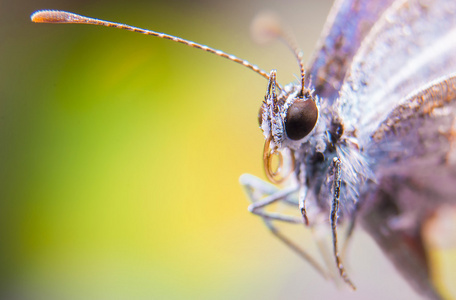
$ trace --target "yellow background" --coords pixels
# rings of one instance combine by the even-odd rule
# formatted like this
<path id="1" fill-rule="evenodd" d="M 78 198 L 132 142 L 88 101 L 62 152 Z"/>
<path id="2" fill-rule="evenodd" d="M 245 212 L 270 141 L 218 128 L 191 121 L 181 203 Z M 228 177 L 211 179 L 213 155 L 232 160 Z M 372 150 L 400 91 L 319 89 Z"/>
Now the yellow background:
<path id="1" fill-rule="evenodd" d="M 348 256 L 350 275 L 360 290 L 354 293 L 324 280 L 305 263 L 271 236 L 260 220 L 247 211 L 248 202 L 238 182 L 238 177 L 245 172 L 264 177 L 261 162 L 263 139 L 257 123 L 257 113 L 266 89 L 266 80 L 241 66 L 207 53 L 168 41 L 123 31 L 92 26 L 32 24 L 28 17 L 36 9 L 62 9 L 177 35 L 221 49 L 257 64 L 267 71 L 277 67 L 279 81 L 283 84 L 293 80 L 299 72 L 293 57 L 283 44 L 257 46 L 249 38 L 249 24 L 257 12 L 267 9 L 279 12 L 294 30 L 306 56 L 310 56 L 330 6 L 330 1 L 79 1 L 3 1 L 0 5 L 0 260 L 1 298 L 6 299 L 287 299 L 339 298 L 356 299 L 415 298 L 414 294 L 369 238 L 358 230 Z"/>

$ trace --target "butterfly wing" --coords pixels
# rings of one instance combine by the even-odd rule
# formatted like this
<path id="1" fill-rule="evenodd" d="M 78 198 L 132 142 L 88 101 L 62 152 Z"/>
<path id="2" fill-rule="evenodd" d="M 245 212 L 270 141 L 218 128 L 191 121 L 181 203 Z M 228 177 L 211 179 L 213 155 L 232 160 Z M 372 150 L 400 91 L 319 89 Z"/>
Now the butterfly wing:
<path id="1" fill-rule="evenodd" d="M 356 129 L 358 138 L 363 145 L 369 142 L 371 134 L 387 116 L 390 111 L 404 99 L 408 94 L 435 79 L 453 72 L 456 68 L 456 1 L 450 0 L 419 0 L 408 1 L 402 0 L 396 2 L 382 15 L 364 40 L 351 65 L 341 89 L 339 102 L 340 114 L 344 119 L 344 126 L 349 130 Z"/>
<path id="2" fill-rule="evenodd" d="M 395 108 L 373 134 L 373 143 L 366 149 L 376 160 L 376 182 L 370 184 L 365 192 L 364 207 L 361 220 L 363 227 L 367 230 L 398 269 L 420 293 L 432 299 L 439 299 L 432 284 L 430 267 L 427 257 L 426 244 L 423 240 L 423 228 L 440 206 L 445 204 L 456 205 L 456 74 L 441 78 L 408 97 L 403 103 Z"/>
<path id="3" fill-rule="evenodd" d="M 312 83 L 316 90 L 316 94 L 332 102 L 338 96 L 338 92 L 354 55 L 358 49 L 361 42 L 374 24 L 383 12 L 394 0 L 337 0 L 332 7 L 322 34 L 312 58 L 308 66 L 312 79 Z"/>
<path id="4" fill-rule="evenodd" d="M 454 76 L 444 76 L 456 71 L 456 2 L 452 0 L 418 1 L 395 1 L 377 21 L 360 46 L 347 73 L 337 102 L 346 130 L 351 131 L 358 139 L 359 145 L 370 161 L 376 180 L 367 185 L 360 199 L 362 204 L 361 222 L 398 269 L 420 293 L 430 298 L 438 298 L 431 280 L 426 248 L 422 233 L 422 228 L 438 207 L 445 203 L 455 204 L 456 194 L 453 136 L 456 111 L 456 81 Z"/>

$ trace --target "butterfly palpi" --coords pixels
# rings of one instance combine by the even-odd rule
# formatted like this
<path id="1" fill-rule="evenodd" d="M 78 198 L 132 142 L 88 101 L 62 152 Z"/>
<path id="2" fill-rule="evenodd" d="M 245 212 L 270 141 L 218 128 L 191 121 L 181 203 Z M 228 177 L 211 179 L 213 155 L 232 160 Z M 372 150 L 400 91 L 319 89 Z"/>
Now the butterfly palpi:
<path id="1" fill-rule="evenodd" d="M 376 0 L 343 0 L 334 4 L 314 54 L 307 67 L 302 61 L 302 53 L 291 38 L 276 25 L 259 29 L 286 42 L 294 52 L 299 62 L 301 72 L 299 81 L 283 86 L 278 83 L 276 71 L 266 72 L 246 61 L 207 46 L 165 34 L 121 24 L 86 17 L 62 11 L 37 11 L 30 17 L 36 23 L 79 23 L 114 27 L 168 39 L 221 56 L 251 69 L 268 80 L 266 95 L 260 109 L 259 122 L 265 138 L 263 161 L 268 182 L 245 173 L 240 180 L 252 202 L 248 210 L 262 218 L 272 233 L 307 260 L 325 276 L 325 271 L 302 249 L 286 237 L 276 226 L 276 222 L 292 223 L 311 228 L 324 224 L 330 229 L 335 264 L 341 277 L 350 287 L 355 288 L 344 267 L 338 243 L 337 226 L 343 223 L 348 224 L 349 237 L 355 223 L 360 223 L 419 294 L 432 299 L 441 298 L 432 283 L 430 264 L 423 233 L 426 223 L 436 215 L 439 209 L 456 206 L 456 4 L 453 0 L 412 0 L 408 1 Z M 268 209 L 277 202 L 289 205 L 299 213 L 294 214 Z"/>

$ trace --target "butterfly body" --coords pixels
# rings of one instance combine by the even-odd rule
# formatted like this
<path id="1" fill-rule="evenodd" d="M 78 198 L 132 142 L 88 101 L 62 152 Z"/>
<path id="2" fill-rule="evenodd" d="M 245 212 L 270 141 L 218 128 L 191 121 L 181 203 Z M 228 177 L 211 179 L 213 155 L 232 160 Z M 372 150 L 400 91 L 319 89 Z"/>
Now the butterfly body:
<path id="1" fill-rule="evenodd" d="M 331 221 L 332 225 L 345 221 L 355 222 L 355 216 L 414 287 L 429 298 L 439 298 L 431 280 L 431 272 L 422 230 L 428 220 L 442 204 L 454 205 L 456 197 L 453 136 L 455 121 L 455 79 L 456 61 L 454 54 L 456 49 L 455 26 L 456 3 L 452 1 L 400 1 L 388 2 L 338 1 L 336 6 L 329 32 L 311 62 L 308 83 L 319 108 L 318 122 L 312 132 L 297 143 L 280 143 L 278 149 L 291 148 L 295 159 L 296 201 L 304 216 L 303 223 L 312 226 L 317 222 Z M 317 215 L 325 214 L 328 219 L 307 216 L 306 206 L 317 207 Z M 262 203 L 257 207 L 257 215 L 274 220 L 273 215 L 258 210 L 267 207 Z M 348 21 L 347 30 L 340 24 L 351 14 L 357 22 Z M 338 265 L 337 240 L 333 228 L 335 254 Z M 354 41 L 354 47 L 347 46 L 347 39 Z M 340 170 L 330 163 L 337 160 Z M 380 13 L 370 10 L 377 5 Z M 333 210 L 340 205 L 336 218 Z M 254 203 L 262 196 L 251 197 Z M 246 180 L 245 185 L 249 188 L 254 187 Z M 366 31 L 363 22 L 372 28 Z M 263 129 L 266 138 L 270 131 Z M 279 140 L 286 136 L 281 131 Z M 367 8 L 371 14 L 363 14 Z M 334 176 L 339 171 L 340 177 Z"/>
<path id="2" fill-rule="evenodd" d="M 344 215 L 351 216 L 359 199 L 359 188 L 365 180 L 372 176 L 369 172 L 369 166 L 366 158 L 359 146 L 354 132 L 344 131 L 343 121 L 339 115 L 336 103 L 331 104 L 323 101 L 317 96 L 315 100 L 318 110 L 318 120 L 312 131 L 304 137 L 296 141 L 289 138 L 286 129 L 286 113 L 290 105 L 290 99 L 294 99 L 301 86 L 294 84 L 290 84 L 284 88 L 283 94 L 279 95 L 277 102 L 282 111 L 277 115 L 281 116 L 268 123 L 269 110 L 265 109 L 266 101 L 262 106 L 263 118 L 261 126 L 266 139 L 271 133 L 273 142 L 278 151 L 289 150 L 293 152 L 295 163 L 294 175 L 299 182 L 299 177 L 303 177 L 303 182 L 308 188 L 306 194 L 307 204 L 327 209 L 331 206 L 329 192 L 332 181 L 330 171 L 333 159 L 337 157 L 341 160 L 343 175 L 341 183 L 341 197 L 340 201 L 343 207 Z"/>

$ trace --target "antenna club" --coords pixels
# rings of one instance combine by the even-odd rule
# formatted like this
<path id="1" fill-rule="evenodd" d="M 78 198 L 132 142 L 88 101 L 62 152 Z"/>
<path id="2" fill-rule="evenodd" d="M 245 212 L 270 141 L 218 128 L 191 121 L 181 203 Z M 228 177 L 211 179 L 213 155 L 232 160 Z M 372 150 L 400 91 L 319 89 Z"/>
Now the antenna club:
<path id="1" fill-rule="evenodd" d="M 31 21 L 37 23 L 82 23 L 86 20 L 84 17 L 76 14 L 64 11 L 54 10 L 41 10 L 34 12 L 31 16 Z"/>

